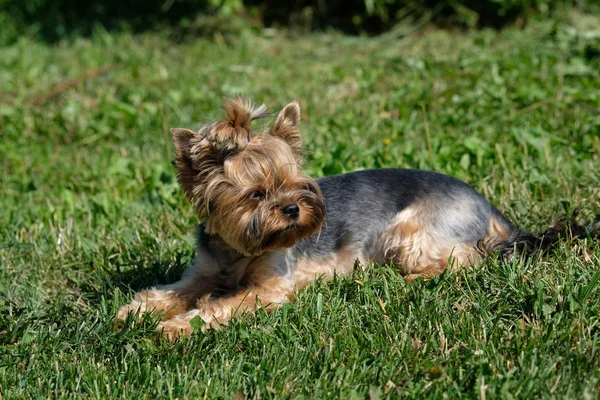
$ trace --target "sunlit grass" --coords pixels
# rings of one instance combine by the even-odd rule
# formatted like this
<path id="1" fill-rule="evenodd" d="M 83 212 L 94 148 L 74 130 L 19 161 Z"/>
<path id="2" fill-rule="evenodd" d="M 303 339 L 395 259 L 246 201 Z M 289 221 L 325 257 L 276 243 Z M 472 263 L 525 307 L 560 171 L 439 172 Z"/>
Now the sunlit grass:
<path id="1" fill-rule="evenodd" d="M 272 398 L 459 397 L 544 397 L 593 398 L 599 396 L 600 281 L 600 247 L 589 243 L 564 244 L 553 257 L 509 263 L 491 259 L 478 268 L 407 285 L 395 269 L 379 265 L 352 278 L 317 283 L 281 311 L 245 318 L 220 331 L 199 334 L 175 344 L 155 340 L 154 321 L 117 330 L 113 320 L 116 308 L 127 301 L 133 290 L 175 280 L 193 256 L 192 236 L 196 221 L 175 180 L 168 127 L 194 127 L 220 116 L 221 98 L 242 92 L 276 110 L 295 98 L 302 106 L 308 173 L 319 176 L 377 167 L 418 167 L 451 174 L 472 184 L 519 225 L 536 232 L 545 229 L 551 221 L 579 207 L 587 219 L 600 211 L 600 72 L 599 41 L 592 28 L 540 22 L 525 30 L 417 33 L 401 39 L 349 38 L 332 34 L 298 37 L 246 34 L 234 41 L 171 43 L 161 34 L 100 36 L 50 47 L 27 41 L 0 50 L 0 261 L 0 397 L 68 397 L 228 398 L 239 396 Z"/>

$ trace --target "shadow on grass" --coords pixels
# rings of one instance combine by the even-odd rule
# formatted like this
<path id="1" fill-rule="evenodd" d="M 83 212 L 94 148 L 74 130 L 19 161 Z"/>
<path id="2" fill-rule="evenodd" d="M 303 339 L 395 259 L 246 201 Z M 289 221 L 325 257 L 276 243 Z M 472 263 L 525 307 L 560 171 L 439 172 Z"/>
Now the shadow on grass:
<path id="1" fill-rule="evenodd" d="M 152 263 L 148 266 L 133 265 L 124 270 L 123 268 L 117 268 L 110 276 L 110 282 L 115 286 L 125 292 L 130 290 L 138 291 L 151 286 L 162 285 L 174 282 L 180 279 L 183 273 L 192 261 L 192 259 L 189 253 L 180 253 L 175 255 L 175 258 L 168 261 L 157 261 Z"/>
<path id="2" fill-rule="evenodd" d="M 85 298 L 88 303 L 94 305 L 100 304 L 103 300 L 112 298 L 119 289 L 124 296 L 128 296 L 139 291 L 150 287 L 168 284 L 179 280 L 185 270 L 193 260 L 193 253 L 183 251 L 183 252 L 172 254 L 169 260 L 158 260 L 151 262 L 144 262 L 140 260 L 134 261 L 126 267 L 118 266 L 109 270 L 105 270 L 100 282 L 81 282 L 77 285 L 77 289 Z"/>

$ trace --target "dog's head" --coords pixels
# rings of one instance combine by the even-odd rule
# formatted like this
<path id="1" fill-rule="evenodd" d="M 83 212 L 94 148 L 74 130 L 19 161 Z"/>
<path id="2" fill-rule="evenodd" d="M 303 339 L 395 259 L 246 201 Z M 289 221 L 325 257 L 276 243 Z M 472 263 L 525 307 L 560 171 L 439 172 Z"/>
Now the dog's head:
<path id="1" fill-rule="evenodd" d="M 268 116 L 265 106 L 255 107 L 246 98 L 225 99 L 223 107 L 226 113 L 226 119 L 205 125 L 196 132 L 186 129 L 171 129 L 176 152 L 174 163 L 178 171 L 178 180 L 194 207 L 199 217 L 206 220 L 207 231 L 218 235 L 233 248 L 246 255 L 258 255 L 266 252 L 289 247 L 319 230 L 324 220 L 324 203 L 318 184 L 302 171 L 302 142 L 299 129 L 300 111 L 298 103 L 292 102 L 281 111 L 271 127 L 256 133 L 251 130 L 251 121 Z"/>

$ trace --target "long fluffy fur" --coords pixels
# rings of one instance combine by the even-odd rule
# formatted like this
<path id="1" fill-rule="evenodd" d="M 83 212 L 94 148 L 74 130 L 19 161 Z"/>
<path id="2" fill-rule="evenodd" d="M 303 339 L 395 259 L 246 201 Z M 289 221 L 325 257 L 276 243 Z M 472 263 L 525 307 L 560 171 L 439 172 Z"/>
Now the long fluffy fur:
<path id="1" fill-rule="evenodd" d="M 563 238 L 599 237 L 600 218 L 587 225 L 578 224 L 575 217 L 561 220 L 541 235 L 535 235 L 515 226 L 498 210 L 466 183 L 438 173 L 408 169 L 381 169 L 360 171 L 313 180 L 302 169 L 302 140 L 300 134 L 300 108 L 297 102 L 289 103 L 278 115 L 270 129 L 252 132 L 251 121 L 268 115 L 265 105 L 256 107 L 247 99 L 238 97 L 224 102 L 225 119 L 205 125 L 196 132 L 186 129 L 172 129 L 179 182 L 203 223 L 197 230 L 197 257 L 178 283 L 139 292 L 131 303 L 118 310 L 118 318 L 126 318 L 131 311 L 163 313 L 159 328 L 170 338 L 191 333 L 190 320 L 199 316 L 210 328 L 223 325 L 236 315 L 263 307 L 267 310 L 277 309 L 284 302 L 293 300 L 295 291 L 320 277 L 331 278 L 337 274 L 348 275 L 356 268 L 371 263 L 396 265 L 408 281 L 421 277 L 431 277 L 447 269 L 473 265 L 492 252 L 500 252 L 503 257 L 526 256 L 551 250 Z"/>

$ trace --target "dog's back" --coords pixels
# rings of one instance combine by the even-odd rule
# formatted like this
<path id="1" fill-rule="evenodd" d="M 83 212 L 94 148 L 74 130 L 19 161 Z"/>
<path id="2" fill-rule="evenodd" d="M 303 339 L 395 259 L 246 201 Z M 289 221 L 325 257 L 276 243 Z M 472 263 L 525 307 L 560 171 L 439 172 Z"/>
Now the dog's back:
<path id="1" fill-rule="evenodd" d="M 336 259 L 357 259 L 361 262 L 392 263 L 400 266 L 406 275 L 432 275 L 440 272 L 447 267 L 448 262 L 468 265 L 510 240 L 518 230 L 493 206 L 469 185 L 457 179 L 433 172 L 410 169 L 380 169 L 362 171 L 323 178 L 317 180 L 323 194 L 326 213 L 325 223 L 320 231 L 297 245 L 294 250 L 297 257 L 309 254 L 327 259 L 338 253 L 344 255 Z"/>

